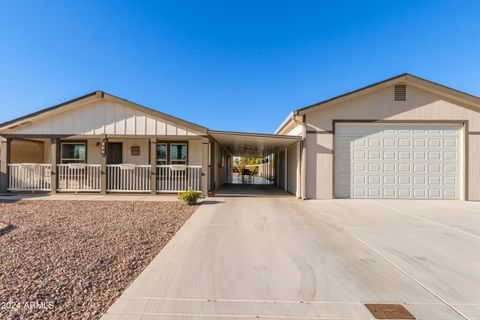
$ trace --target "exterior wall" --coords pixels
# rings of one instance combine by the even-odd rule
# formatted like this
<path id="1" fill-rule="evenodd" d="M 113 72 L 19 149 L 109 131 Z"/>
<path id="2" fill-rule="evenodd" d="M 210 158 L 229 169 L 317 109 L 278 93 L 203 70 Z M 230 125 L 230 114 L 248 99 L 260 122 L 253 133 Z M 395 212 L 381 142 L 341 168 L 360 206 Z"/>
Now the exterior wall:
<path id="1" fill-rule="evenodd" d="M 188 161 L 189 165 L 202 165 L 202 144 L 201 140 L 189 140 L 188 147 L 189 158 Z"/>
<path id="2" fill-rule="evenodd" d="M 150 145 L 149 147 L 150 140 L 145 138 L 143 139 L 121 139 L 109 138 L 108 142 L 121 142 L 123 145 L 123 154 L 122 152 L 123 163 L 129 164 L 146 165 L 150 164 Z M 94 164 L 100 164 L 101 162 L 100 146 L 96 144 L 101 141 L 101 139 L 90 138 L 85 140 L 87 143 L 87 163 Z M 201 152 L 201 140 L 188 140 L 188 165 L 202 165 Z M 131 156 L 131 147 L 135 144 L 140 147 L 140 156 Z M 50 143 L 45 143 L 45 156 L 49 158 L 44 162 L 50 163 Z M 61 140 L 65 142 L 69 140 Z"/>
<path id="3" fill-rule="evenodd" d="M 118 135 L 196 135 L 196 133 L 186 128 L 134 109 L 113 101 L 102 99 L 85 104 L 71 109 L 36 121 L 30 124 L 9 131 L 4 133 L 25 134 L 48 134 L 95 135 L 113 134 Z"/>
<path id="4" fill-rule="evenodd" d="M 306 151 L 307 155 L 306 168 L 306 197 L 314 199 L 331 199 L 333 196 L 332 192 L 333 180 L 333 134 L 307 134 L 306 143 Z"/>
<path id="5" fill-rule="evenodd" d="M 149 139 L 109 139 L 109 142 L 123 142 L 122 159 L 123 163 L 132 164 L 142 165 L 146 165 L 150 164 L 150 156 Z M 135 145 L 140 146 L 140 156 L 131 156 L 131 147 Z M 101 154 L 98 146 L 98 150 L 97 154 Z"/>
<path id="6" fill-rule="evenodd" d="M 295 143 L 287 148 L 287 172 L 288 176 L 287 183 L 287 191 L 298 196 L 297 188 L 298 184 L 298 170 L 299 166 L 298 149 L 298 143 Z"/>
<path id="7" fill-rule="evenodd" d="M 213 169 L 214 174 L 214 178 L 215 190 L 217 190 L 224 184 L 226 179 L 227 179 L 227 158 L 225 154 L 225 162 L 222 167 L 221 161 L 222 155 L 222 147 L 216 142 L 214 142 L 214 157 L 213 161 L 214 171 Z"/>
<path id="8" fill-rule="evenodd" d="M 291 130 L 284 134 L 289 135 L 294 135 L 301 136 L 302 134 L 303 126 L 301 125 L 298 125 L 294 126 Z"/>
<path id="9" fill-rule="evenodd" d="M 44 163 L 44 143 L 41 141 L 24 140 L 16 139 L 11 140 L 10 154 L 10 163 Z"/>
<path id="10" fill-rule="evenodd" d="M 48 138 L 44 143 L 44 163 L 51 163 L 51 142 Z"/>
<path id="11" fill-rule="evenodd" d="M 307 129 L 307 198 L 328 199 L 333 198 L 333 177 L 334 173 L 333 162 L 333 120 L 388 120 L 433 121 L 439 120 L 448 121 L 468 121 L 467 145 L 468 161 L 467 171 L 468 189 L 468 200 L 480 200 L 480 167 L 478 163 L 480 156 L 480 109 L 476 109 L 453 102 L 433 93 L 407 85 L 407 102 L 394 102 L 392 85 L 373 92 L 332 106 L 320 107 L 316 110 L 306 111 Z"/>
<path id="12" fill-rule="evenodd" d="M 101 142 L 101 139 L 88 139 L 87 142 L 87 163 L 92 164 L 101 164 L 102 159 L 100 146 L 96 144 Z M 122 153 L 122 157 L 124 157 L 124 153 L 125 151 L 124 149 Z"/>
<path id="13" fill-rule="evenodd" d="M 113 139 L 108 139 L 109 142 L 120 142 L 123 144 L 122 157 L 122 162 L 126 164 L 146 165 L 150 164 L 149 159 L 149 139 L 115 139 L 111 138 Z M 91 164 L 100 164 L 101 162 L 100 146 L 96 144 L 100 142 L 100 139 L 87 139 L 87 162 Z M 136 144 L 140 147 L 140 156 L 131 156 L 131 147 Z"/>
<path id="14" fill-rule="evenodd" d="M 51 145 L 50 140 L 40 141 L 34 141 L 14 139 L 12 142 L 12 154 L 11 163 L 50 163 L 50 157 L 51 153 L 50 149 Z M 144 165 L 149 164 L 149 139 L 112 139 L 108 142 L 123 142 L 123 153 L 122 155 L 124 163 Z M 96 143 L 100 143 L 101 139 L 90 138 L 84 140 L 87 144 L 87 163 L 94 164 L 101 164 L 100 146 Z M 201 165 L 202 161 L 201 146 L 202 148 L 201 140 L 188 140 L 188 165 Z M 136 143 L 140 147 L 140 156 L 131 156 L 130 148 Z"/>

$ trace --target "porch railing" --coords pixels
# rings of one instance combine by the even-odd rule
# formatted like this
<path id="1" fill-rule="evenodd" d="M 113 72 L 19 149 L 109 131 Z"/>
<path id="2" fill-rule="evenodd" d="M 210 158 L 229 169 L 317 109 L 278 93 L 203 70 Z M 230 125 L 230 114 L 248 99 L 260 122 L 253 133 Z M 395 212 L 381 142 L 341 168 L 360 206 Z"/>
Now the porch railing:
<path id="1" fill-rule="evenodd" d="M 9 170 L 9 185 L 8 189 L 14 191 L 49 191 L 51 188 L 51 164 L 19 163 L 21 164 L 8 164 Z"/>
<path id="2" fill-rule="evenodd" d="M 147 192 L 151 190 L 150 182 L 151 176 L 151 165 L 120 164 L 114 165 L 107 165 L 107 192 Z"/>
<path id="3" fill-rule="evenodd" d="M 107 192 L 151 192 L 151 165 L 119 164 L 117 165 L 107 165 Z M 84 191 L 99 192 L 101 188 L 101 164 L 57 164 L 58 190 L 71 192 Z M 201 166 L 181 165 L 158 165 L 157 170 L 157 193 L 175 193 L 191 189 L 201 192 Z M 9 191 L 51 191 L 51 164 L 38 164 L 22 163 L 20 164 L 8 164 L 9 170 Z"/>
<path id="4" fill-rule="evenodd" d="M 200 183 L 201 179 L 201 166 L 181 165 L 158 165 L 157 168 L 157 192 L 178 192 L 185 191 L 191 189 L 201 192 L 201 187 Z"/>
<path id="5" fill-rule="evenodd" d="M 101 164 L 57 164 L 58 172 L 58 191 L 90 191 L 95 192 L 100 191 L 101 171 Z"/>

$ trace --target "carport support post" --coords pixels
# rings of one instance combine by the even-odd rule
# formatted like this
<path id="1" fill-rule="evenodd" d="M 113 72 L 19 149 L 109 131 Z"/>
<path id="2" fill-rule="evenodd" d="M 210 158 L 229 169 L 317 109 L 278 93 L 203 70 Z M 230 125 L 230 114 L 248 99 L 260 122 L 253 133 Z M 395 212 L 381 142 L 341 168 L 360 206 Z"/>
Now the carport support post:
<path id="1" fill-rule="evenodd" d="M 60 139 L 56 138 L 52 138 L 51 141 L 50 151 L 51 175 L 51 187 L 50 194 L 56 194 L 57 192 L 57 167 L 58 153 L 60 141 Z"/>
<path id="2" fill-rule="evenodd" d="M 208 194 L 208 171 L 209 149 L 209 139 L 207 138 L 202 138 L 202 160 L 201 181 L 201 192 L 202 196 L 207 196 Z"/>
<path id="3" fill-rule="evenodd" d="M 276 183 L 277 187 L 280 187 L 280 156 L 278 151 L 275 156 L 275 161 L 276 167 L 275 171 L 276 179 Z"/>
<path id="4" fill-rule="evenodd" d="M 301 154 L 300 159 L 301 163 L 300 170 L 300 186 L 301 184 L 300 193 L 300 198 L 304 200 L 305 198 L 306 200 L 306 152 L 307 154 L 306 145 L 306 137 L 304 137 L 304 139 L 301 143 Z"/>
<path id="5" fill-rule="evenodd" d="M 157 164 L 156 153 L 156 148 L 157 142 L 156 138 L 151 138 L 150 141 L 150 156 L 151 174 L 150 187 L 152 196 L 153 195 L 155 195 L 157 191 L 157 175 L 156 171 L 157 167 L 156 164 Z"/>
<path id="6" fill-rule="evenodd" d="M 8 167 L 10 148 L 10 141 L 11 140 L 0 137 L 0 192 L 6 192 L 8 189 Z"/>

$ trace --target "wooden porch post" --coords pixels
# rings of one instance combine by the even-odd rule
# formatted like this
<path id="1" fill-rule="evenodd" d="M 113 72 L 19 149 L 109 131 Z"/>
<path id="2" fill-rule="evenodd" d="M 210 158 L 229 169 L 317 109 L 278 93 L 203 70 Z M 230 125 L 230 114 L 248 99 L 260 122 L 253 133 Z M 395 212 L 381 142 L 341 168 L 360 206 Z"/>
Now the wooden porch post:
<path id="1" fill-rule="evenodd" d="M 151 194 L 155 195 L 157 191 L 157 174 L 156 172 L 157 166 L 156 151 L 157 139 L 155 138 L 151 138 L 150 141 L 150 157 L 151 173 L 151 177 L 150 184 Z"/>
<path id="2" fill-rule="evenodd" d="M 107 184 L 107 162 L 108 142 L 106 135 L 100 142 L 101 146 L 101 174 L 100 189 L 100 193 L 102 194 L 106 194 Z"/>
<path id="3" fill-rule="evenodd" d="M 0 188 L 0 192 L 7 192 L 9 183 L 8 178 L 8 166 L 10 155 L 10 139 L 6 139 L 2 137 L 0 137 Z"/>
<path id="4" fill-rule="evenodd" d="M 56 194 L 57 192 L 57 162 L 59 155 L 60 139 L 56 138 L 52 138 L 51 141 L 50 153 L 51 175 L 51 187 L 50 194 Z"/>
<path id="5" fill-rule="evenodd" d="M 201 181 L 201 192 L 202 196 L 207 196 L 208 194 L 208 190 L 209 172 L 208 168 L 209 152 L 209 139 L 207 138 L 202 138 L 202 160 Z"/>

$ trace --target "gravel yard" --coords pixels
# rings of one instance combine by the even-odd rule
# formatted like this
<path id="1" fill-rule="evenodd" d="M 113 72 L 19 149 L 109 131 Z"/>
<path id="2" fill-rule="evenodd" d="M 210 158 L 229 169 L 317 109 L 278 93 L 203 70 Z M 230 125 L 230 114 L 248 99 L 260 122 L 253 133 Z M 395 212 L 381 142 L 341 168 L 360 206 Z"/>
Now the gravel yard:
<path id="1" fill-rule="evenodd" d="M 0 202 L 0 221 L 9 222 L 12 226 L 0 236 L 0 319 L 97 319 L 101 316 L 116 299 L 158 253 L 196 209 L 178 202 L 88 201 L 40 201 Z"/>

